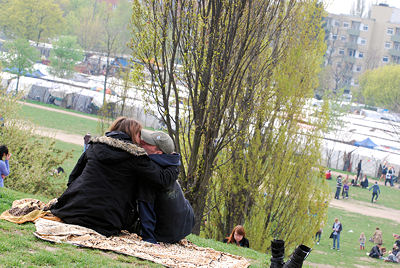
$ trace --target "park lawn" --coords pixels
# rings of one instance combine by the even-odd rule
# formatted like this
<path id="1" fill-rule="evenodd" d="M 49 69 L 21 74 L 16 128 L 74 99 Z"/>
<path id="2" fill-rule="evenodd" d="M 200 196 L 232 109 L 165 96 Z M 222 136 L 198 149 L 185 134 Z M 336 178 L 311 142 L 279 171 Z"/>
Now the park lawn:
<path id="1" fill-rule="evenodd" d="M 376 204 L 395 209 L 400 209 L 400 193 L 399 184 L 395 184 L 394 187 L 379 185 L 381 193 Z M 372 192 L 367 189 L 363 189 L 360 187 L 356 187 L 350 186 L 349 193 L 349 200 L 352 199 L 356 200 L 371 203 Z M 331 188 L 332 197 L 334 197 L 336 189 L 336 178 L 332 178 L 334 179 L 327 181 Z M 369 187 L 375 183 L 375 180 L 369 180 Z M 340 194 L 340 198 L 342 198 L 341 196 Z"/>
<path id="2" fill-rule="evenodd" d="M 38 108 L 22 105 L 20 115 L 24 119 L 29 120 L 38 126 L 55 129 L 61 130 L 67 133 L 82 135 L 82 139 L 85 134 L 89 132 L 94 135 L 98 135 L 98 127 L 99 123 L 97 121 L 66 114 L 45 110 Z"/>
<path id="3" fill-rule="evenodd" d="M 72 157 L 64 161 L 62 165 L 63 168 L 65 172 L 69 177 L 69 175 L 79 159 L 83 152 L 83 146 L 81 146 L 74 144 L 61 141 L 57 140 L 55 140 L 55 148 L 63 151 L 64 152 L 71 152 L 72 156 Z"/>
<path id="4" fill-rule="evenodd" d="M 44 266 L 63 267 L 126 267 L 130 266 L 139 267 L 164 267 L 148 261 L 144 261 L 134 257 L 118 254 L 108 251 L 107 252 L 99 250 L 82 248 L 66 244 L 57 244 L 44 241 L 37 238 L 33 235 L 35 228 L 33 223 L 27 223 L 19 225 L 0 219 L 0 267 L 40 267 Z M 245 257 L 252 263 L 251 267 L 267 267 L 269 262 L 269 257 L 265 254 L 256 251 L 222 243 L 214 240 L 201 238 L 191 234 L 187 239 L 200 246 L 207 247 Z M 47 202 L 51 199 L 38 195 L 27 194 L 4 188 L 0 188 L 0 213 L 10 208 L 13 201 L 24 198 L 35 198 Z"/>
<path id="5" fill-rule="evenodd" d="M 362 265 L 370 267 L 399 267 L 397 264 L 386 263 L 382 260 L 375 259 L 367 257 L 365 252 L 369 252 L 374 245 L 372 242 L 367 241 L 364 252 L 360 250 L 358 241 L 361 231 L 365 233 L 367 240 L 371 237 L 376 227 L 380 227 L 383 233 L 383 244 L 387 251 L 391 250 L 395 240 L 391 234 L 400 232 L 400 224 L 389 220 L 361 215 L 362 214 L 353 213 L 330 207 L 328 211 L 328 222 L 325 224 L 319 245 L 316 244 L 311 246 L 313 249 L 306 261 L 310 263 L 325 264 L 333 265 L 336 267 L 360 267 L 357 265 Z M 343 228 L 340 238 L 340 251 L 331 250 L 333 240 L 329 238 L 334 220 L 336 217 L 341 221 Z"/>
<path id="6" fill-rule="evenodd" d="M 98 119 L 98 116 L 95 114 L 90 114 L 78 111 L 72 109 L 68 109 L 63 107 L 52 104 L 43 103 L 38 101 L 27 99 L 26 99 L 22 101 L 24 101 L 24 102 L 38 105 L 55 109 L 59 110 L 66 111 L 80 115 L 83 115 L 87 116 L 95 118 L 93 119 Z"/>

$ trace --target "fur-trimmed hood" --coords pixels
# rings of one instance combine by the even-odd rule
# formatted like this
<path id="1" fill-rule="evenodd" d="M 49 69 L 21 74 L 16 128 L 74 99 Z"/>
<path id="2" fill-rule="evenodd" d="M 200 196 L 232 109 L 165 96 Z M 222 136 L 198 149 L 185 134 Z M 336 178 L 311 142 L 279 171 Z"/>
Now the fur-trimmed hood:
<path id="1" fill-rule="evenodd" d="M 105 136 L 100 136 L 102 137 L 93 137 L 90 139 L 90 143 L 94 144 L 99 143 L 108 145 L 115 148 L 123 150 L 135 156 L 138 156 L 147 155 L 146 151 L 142 148 L 135 144 L 126 142 L 118 139 Z"/>

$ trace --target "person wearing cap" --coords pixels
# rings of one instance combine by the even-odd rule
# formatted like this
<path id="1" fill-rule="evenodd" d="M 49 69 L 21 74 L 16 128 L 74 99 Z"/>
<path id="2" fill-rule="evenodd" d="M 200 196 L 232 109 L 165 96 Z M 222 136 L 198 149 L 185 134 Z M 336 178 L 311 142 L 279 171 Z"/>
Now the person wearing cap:
<path id="1" fill-rule="evenodd" d="M 67 188 L 51 208 L 51 212 L 65 223 L 79 225 L 92 229 L 105 236 L 118 235 L 121 230 L 126 230 L 131 227 L 134 220 L 131 214 L 135 215 L 136 204 L 134 194 L 138 185 L 141 181 L 151 182 L 161 188 L 167 187 L 173 183 L 179 173 L 179 169 L 173 166 L 163 169 L 149 158 L 145 150 L 140 146 L 141 124 L 132 118 L 119 117 L 112 124 L 104 136 L 90 138 L 89 148 L 82 154 L 69 177 Z"/>
<path id="2" fill-rule="evenodd" d="M 193 210 L 189 202 L 185 198 L 179 183 L 175 180 L 171 186 L 161 189 L 150 183 L 143 182 L 139 184 L 137 195 L 137 199 L 141 224 L 141 235 L 144 241 L 152 243 L 162 242 L 167 243 L 174 243 L 179 241 L 191 233 L 194 223 L 194 215 Z M 174 153 L 175 147 L 172 138 L 166 133 L 159 131 L 155 131 L 141 130 L 141 147 L 145 149 L 151 160 L 161 167 L 166 168 L 170 166 L 180 167 L 180 154 Z"/>

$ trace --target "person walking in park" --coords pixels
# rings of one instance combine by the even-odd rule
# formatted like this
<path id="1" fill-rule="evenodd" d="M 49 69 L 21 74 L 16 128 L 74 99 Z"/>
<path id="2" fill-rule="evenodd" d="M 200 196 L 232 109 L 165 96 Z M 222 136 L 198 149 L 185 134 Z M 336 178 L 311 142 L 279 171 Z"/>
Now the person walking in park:
<path id="1" fill-rule="evenodd" d="M 348 199 L 349 187 L 348 183 L 346 181 L 343 185 L 342 197 L 344 200 L 344 198 Z"/>
<path id="2" fill-rule="evenodd" d="M 388 181 L 390 185 L 392 188 L 393 186 L 393 179 L 394 173 L 394 169 L 392 166 L 390 167 L 389 168 L 386 175 L 385 182 L 385 187 Z"/>
<path id="3" fill-rule="evenodd" d="M 380 193 L 380 189 L 377 180 L 374 185 L 369 188 L 369 191 L 371 191 L 371 188 L 373 190 L 372 195 L 371 203 L 373 203 L 374 201 L 374 196 L 375 198 L 375 203 L 376 202 Z"/>
<path id="4" fill-rule="evenodd" d="M 372 242 L 373 240 L 374 244 L 383 244 L 382 233 L 382 232 L 379 227 L 376 227 L 376 229 L 372 237 Z"/>
<path id="5" fill-rule="evenodd" d="M 340 174 L 337 178 L 337 183 L 336 188 L 335 199 L 338 199 L 339 201 L 339 197 L 342 186 L 342 178 Z"/>
<path id="6" fill-rule="evenodd" d="M 0 148 L 0 187 L 4 187 L 4 179 L 9 175 L 10 171 L 9 164 L 9 160 L 11 156 L 6 145 L 1 145 Z"/>
<path id="7" fill-rule="evenodd" d="M 357 179 L 361 179 L 360 176 L 361 171 L 362 167 L 362 160 L 360 160 L 357 166 Z"/>
<path id="8" fill-rule="evenodd" d="M 338 218 L 335 218 L 335 220 L 333 224 L 332 231 L 333 229 L 332 237 L 333 235 L 333 245 L 332 249 L 337 249 L 338 252 L 340 249 L 340 234 L 342 230 L 342 225 Z"/>

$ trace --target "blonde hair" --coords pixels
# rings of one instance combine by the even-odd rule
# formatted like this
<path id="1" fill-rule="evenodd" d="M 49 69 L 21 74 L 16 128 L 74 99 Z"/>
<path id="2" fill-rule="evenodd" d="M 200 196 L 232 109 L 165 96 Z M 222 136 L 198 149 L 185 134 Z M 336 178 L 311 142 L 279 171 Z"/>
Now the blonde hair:
<path id="1" fill-rule="evenodd" d="M 136 140 L 142 129 L 142 128 L 141 124 L 137 121 L 133 119 L 125 117 L 119 117 L 112 123 L 109 129 L 109 131 L 121 131 L 125 133 L 130 136 L 133 142 L 134 143 L 139 144 L 141 140 Z"/>
<path id="2" fill-rule="evenodd" d="M 360 237 L 365 237 L 365 235 L 363 231 L 360 235 Z"/>

